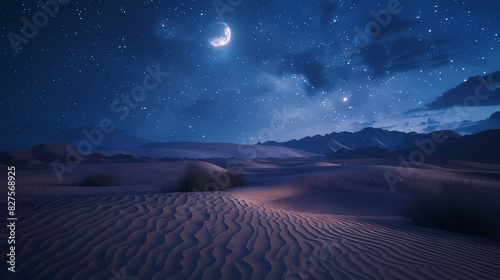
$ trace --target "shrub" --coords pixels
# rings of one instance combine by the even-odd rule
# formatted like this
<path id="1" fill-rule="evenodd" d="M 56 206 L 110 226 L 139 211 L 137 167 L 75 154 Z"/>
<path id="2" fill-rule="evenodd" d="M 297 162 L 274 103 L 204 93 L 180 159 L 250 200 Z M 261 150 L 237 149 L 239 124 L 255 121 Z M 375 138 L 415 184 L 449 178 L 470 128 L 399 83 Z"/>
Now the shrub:
<path id="1" fill-rule="evenodd" d="M 85 178 L 80 185 L 85 186 L 114 186 L 118 185 L 118 181 L 117 177 L 113 175 L 100 174 L 96 175 L 90 175 Z"/>
<path id="2" fill-rule="evenodd" d="M 185 172 L 179 183 L 180 185 L 180 189 L 188 192 L 201 191 L 223 191 L 236 186 L 240 185 L 244 183 L 242 174 L 239 172 L 227 170 L 206 162 L 189 162 Z"/>
<path id="3" fill-rule="evenodd" d="M 447 180 L 441 184 L 441 187 L 437 195 L 422 195 L 409 201 L 407 208 L 402 213 L 413 223 L 417 225 L 435 228 L 449 231 L 495 239 L 500 239 L 500 201 L 498 194 L 490 184 L 459 180 Z"/>

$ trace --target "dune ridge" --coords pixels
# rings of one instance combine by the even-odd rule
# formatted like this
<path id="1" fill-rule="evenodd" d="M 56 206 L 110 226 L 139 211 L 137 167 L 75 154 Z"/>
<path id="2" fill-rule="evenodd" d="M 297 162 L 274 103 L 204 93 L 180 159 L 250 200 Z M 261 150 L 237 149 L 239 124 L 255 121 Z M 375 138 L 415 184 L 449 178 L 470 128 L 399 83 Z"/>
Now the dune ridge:
<path id="1" fill-rule="evenodd" d="M 491 246 L 470 242 L 458 235 L 454 236 L 451 244 L 449 237 L 439 234 L 418 232 L 340 215 L 336 216 L 305 213 L 257 203 L 240 196 L 237 191 L 228 193 L 181 193 L 92 197 L 54 200 L 49 202 L 32 202 L 22 206 L 24 212 L 20 214 L 18 268 L 15 276 L 30 279 L 112 279 L 114 271 L 141 279 L 284 279 L 309 276 L 313 279 L 452 279 L 494 279 L 500 277 L 500 250 Z"/>

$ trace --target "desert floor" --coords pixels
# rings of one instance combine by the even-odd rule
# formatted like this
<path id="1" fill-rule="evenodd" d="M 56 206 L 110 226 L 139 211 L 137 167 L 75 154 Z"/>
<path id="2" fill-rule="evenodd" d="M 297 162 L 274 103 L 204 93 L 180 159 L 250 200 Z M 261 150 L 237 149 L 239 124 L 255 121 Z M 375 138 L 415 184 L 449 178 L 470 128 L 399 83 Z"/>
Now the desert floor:
<path id="1" fill-rule="evenodd" d="M 246 184 L 224 192 L 180 192 L 162 193 L 161 189 L 175 191 L 175 183 L 183 174 L 186 162 L 141 163 L 80 165 L 60 184 L 50 169 L 22 170 L 17 172 L 16 272 L 6 274 L 6 268 L 2 270 L 3 279 L 274 279 L 500 279 L 500 243 L 491 240 L 412 225 L 399 213 L 408 197 L 417 192 L 435 192 L 441 181 L 451 177 L 490 182 L 500 189 L 500 165 L 455 161 L 426 163 L 415 169 L 397 167 L 398 162 L 371 160 L 330 160 L 323 158 L 303 159 L 214 159 L 208 161 L 225 169 L 228 164 L 241 168 L 245 175 Z M 120 181 L 120 186 L 106 187 L 80 187 L 79 182 L 89 174 L 114 174 Z M 388 184 L 386 176 L 397 179 L 398 183 Z M 7 254 L 6 242 L 2 242 L 2 255 Z M 7 211 L 1 210 L 0 216 L 5 221 Z M 5 227 L 0 232 L 4 238 L 7 231 Z"/>

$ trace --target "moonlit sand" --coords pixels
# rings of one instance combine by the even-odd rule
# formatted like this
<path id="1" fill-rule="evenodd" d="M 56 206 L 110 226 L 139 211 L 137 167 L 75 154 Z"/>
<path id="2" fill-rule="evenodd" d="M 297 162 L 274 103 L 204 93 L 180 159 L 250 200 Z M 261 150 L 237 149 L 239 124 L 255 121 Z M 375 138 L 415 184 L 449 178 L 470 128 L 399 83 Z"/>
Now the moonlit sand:
<path id="1" fill-rule="evenodd" d="M 406 197 L 418 192 L 434 192 L 440 182 L 451 176 L 475 180 L 493 178 L 500 166 L 462 161 L 450 161 L 443 165 L 438 162 L 425 164 L 420 167 L 393 191 L 388 186 L 383 174 L 388 171 L 397 172 L 394 162 L 381 160 L 333 160 L 317 158 L 237 159 L 206 159 L 208 168 L 219 170 L 231 162 L 242 168 L 246 183 L 229 191 L 193 192 L 177 192 L 176 183 L 182 175 L 189 161 L 118 163 L 87 164 L 77 167 L 63 184 L 59 184 L 51 169 L 22 170 L 18 172 L 18 212 L 17 272 L 6 279 L 97 279 L 116 279 L 117 275 L 138 279 L 497 279 L 500 275 L 500 244 L 488 239 L 416 226 L 408 223 L 399 211 Z M 119 185 L 106 187 L 85 187 L 78 184 L 90 174 L 108 174 L 118 177 Z M 498 191 L 500 184 L 494 178 L 494 186 Z"/>

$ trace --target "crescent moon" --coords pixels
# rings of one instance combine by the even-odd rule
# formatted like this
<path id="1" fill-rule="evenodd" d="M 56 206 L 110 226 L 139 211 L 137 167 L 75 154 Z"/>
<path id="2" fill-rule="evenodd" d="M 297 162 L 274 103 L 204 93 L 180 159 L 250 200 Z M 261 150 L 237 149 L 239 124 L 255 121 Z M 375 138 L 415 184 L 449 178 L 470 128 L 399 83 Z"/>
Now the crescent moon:
<path id="1" fill-rule="evenodd" d="M 209 41 L 211 45 L 216 47 L 225 45 L 229 42 L 231 35 L 231 31 L 229 27 L 225 24 L 226 26 L 224 32 L 224 36 L 222 36 L 214 38 Z"/>

